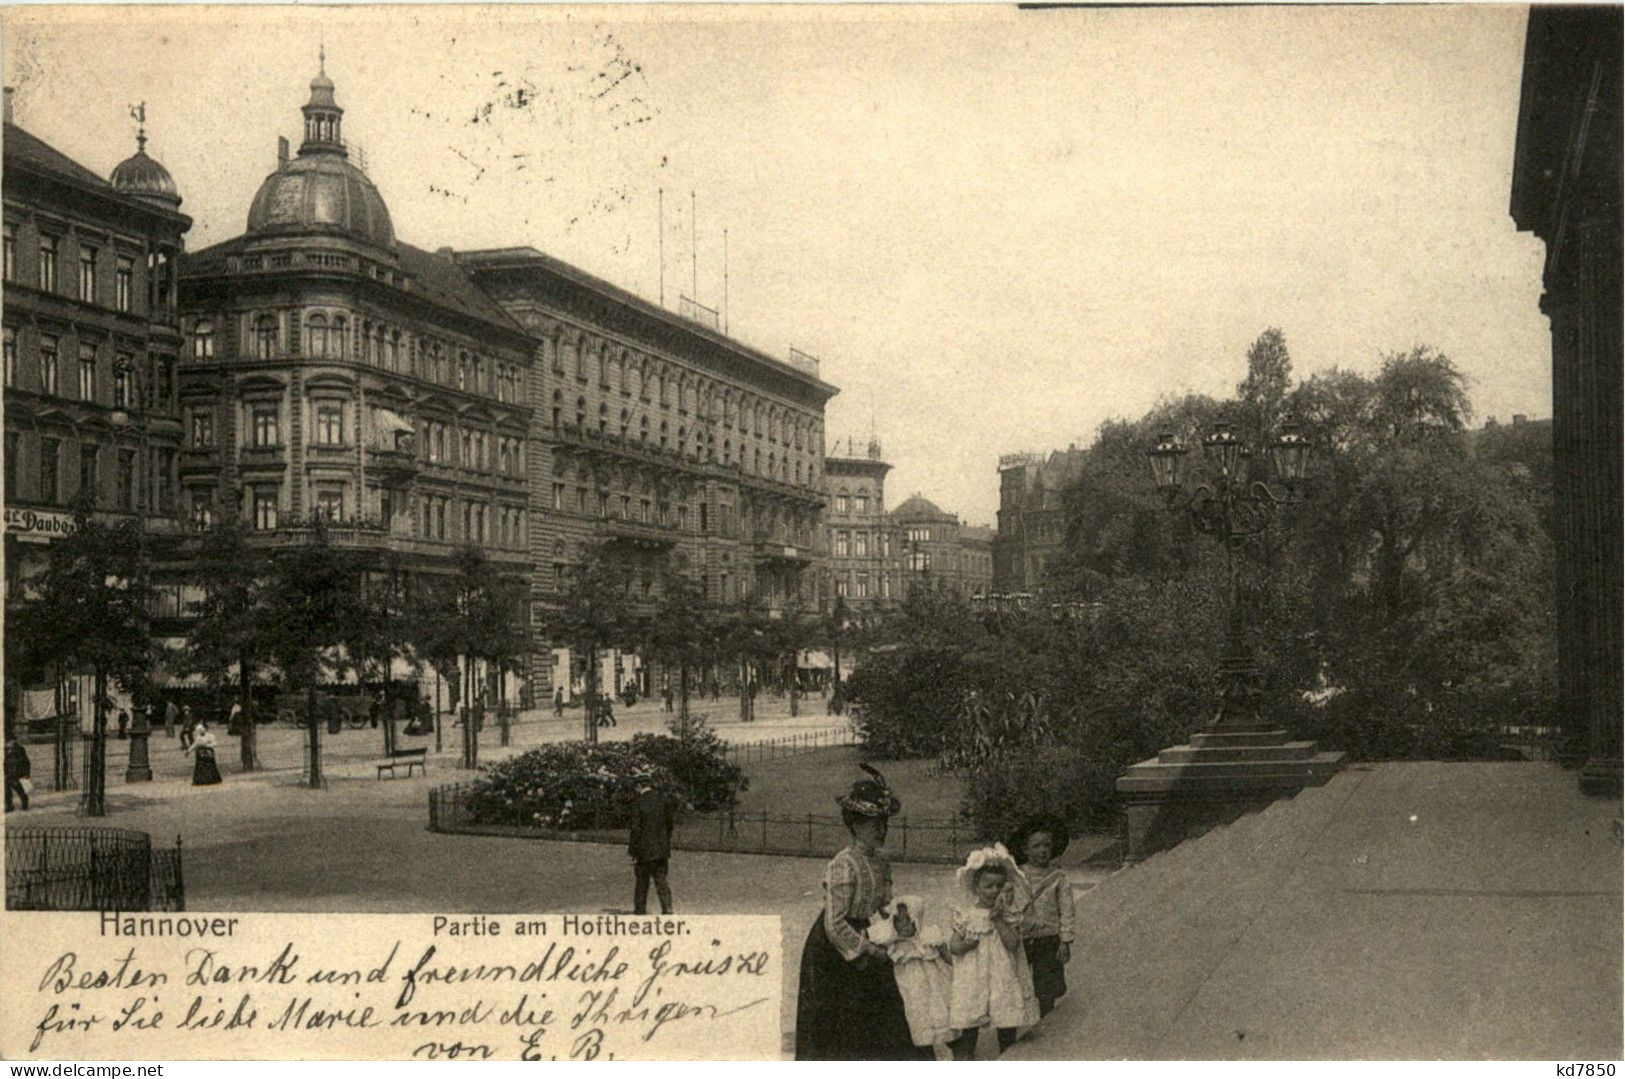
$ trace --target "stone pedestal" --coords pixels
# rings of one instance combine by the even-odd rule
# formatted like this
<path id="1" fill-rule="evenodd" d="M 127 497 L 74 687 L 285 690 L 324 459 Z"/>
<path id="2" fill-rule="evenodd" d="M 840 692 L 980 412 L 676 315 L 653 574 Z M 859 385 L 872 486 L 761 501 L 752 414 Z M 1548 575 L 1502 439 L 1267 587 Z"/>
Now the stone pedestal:
<path id="1" fill-rule="evenodd" d="M 1156 757 L 1131 766 L 1116 783 L 1125 818 L 1125 862 L 1131 864 L 1264 807 L 1279 798 L 1293 796 L 1306 787 L 1325 784 L 1343 765 L 1345 753 L 1319 750 L 1315 742 L 1290 740 L 1286 730 L 1264 723 L 1229 723 L 1194 734 L 1189 744 L 1166 748 Z"/>
<path id="2" fill-rule="evenodd" d="M 127 783 L 152 781 L 153 775 L 149 760 L 149 739 L 152 729 L 151 725 L 142 714 L 138 713 L 134 725 L 128 730 L 129 750 L 125 778 Z"/>

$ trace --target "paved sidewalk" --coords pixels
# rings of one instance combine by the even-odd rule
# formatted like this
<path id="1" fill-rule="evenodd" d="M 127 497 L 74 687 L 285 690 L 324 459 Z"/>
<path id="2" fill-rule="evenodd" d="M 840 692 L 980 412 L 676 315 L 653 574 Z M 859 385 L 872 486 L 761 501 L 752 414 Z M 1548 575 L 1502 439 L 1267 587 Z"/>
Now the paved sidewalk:
<path id="1" fill-rule="evenodd" d="M 1056 1013 L 1010 1054 L 1017 1059 L 1506 1059 L 1611 1060 L 1621 1058 L 1622 849 L 1614 827 L 1621 801 L 1585 798 L 1576 789 L 1574 774 L 1548 764 L 1413 763 L 1349 769 L 1330 784 L 1119 873 L 1079 901 L 1080 942 L 1069 972 L 1072 991 Z"/>
<path id="2" fill-rule="evenodd" d="M 691 702 L 691 715 L 704 721 L 726 743 L 744 745 L 803 737 L 834 741 L 851 728 L 847 717 L 826 714 L 824 702 L 816 696 L 802 700 L 799 716 L 790 717 L 786 698 L 759 697 L 754 721 L 745 724 L 738 719 L 738 697 Z M 251 775 L 240 775 L 239 740 L 214 727 L 218 762 L 229 783 L 234 775 L 245 781 L 283 783 L 304 770 L 307 735 L 305 728 L 274 722 L 259 725 L 257 752 L 263 769 Z M 584 732 L 581 708 L 572 708 L 560 719 L 550 709 L 524 711 L 512 726 L 509 747 L 500 746 L 500 731 L 494 716 L 489 716 L 480 737 L 480 763 L 491 763 L 538 745 L 582 739 Z M 383 757 L 383 729 L 345 727 L 334 735 L 322 728 L 323 773 L 330 779 L 376 777 L 373 763 Z M 427 747 L 429 770 L 446 782 L 468 773 L 459 771 L 462 729 L 452 716 L 441 716 L 440 749 L 436 750 L 436 735 L 408 736 L 398 730 L 400 748 Z M 599 741 L 625 741 L 640 733 L 667 733 L 676 713 L 666 713 L 658 699 L 616 708 L 616 725 L 599 729 Z M 190 780 L 193 759 L 181 751 L 178 737 L 165 737 L 161 726 L 149 737 L 149 761 L 156 780 Z M 111 733 L 108 740 L 108 791 L 123 786 L 130 742 Z M 52 746 L 42 744 L 26 746 L 32 760 L 36 790 L 44 795 L 52 784 Z M 74 746 L 75 766 L 82 769 L 85 743 Z"/>

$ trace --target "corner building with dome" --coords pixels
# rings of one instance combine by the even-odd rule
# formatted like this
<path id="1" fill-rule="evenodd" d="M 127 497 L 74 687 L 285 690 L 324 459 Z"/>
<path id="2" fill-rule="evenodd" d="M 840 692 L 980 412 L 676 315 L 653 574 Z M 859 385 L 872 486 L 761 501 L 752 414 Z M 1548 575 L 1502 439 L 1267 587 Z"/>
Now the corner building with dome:
<path id="1" fill-rule="evenodd" d="M 344 145 L 341 110 L 324 69 L 311 84 L 297 154 L 282 140 L 277 163 L 252 200 L 244 234 L 189 256 L 182 275 L 181 510 L 190 528 L 204 529 L 232 503 L 265 545 L 308 543 L 318 518 L 336 545 L 398 555 L 407 571 L 446 571 L 457 548 L 476 544 L 504 571 L 528 580 L 534 645 L 523 672 L 533 702 L 581 693 L 585 659 L 542 634 L 545 617 L 586 555 L 597 548 L 630 564 L 635 599 L 653 604 L 662 568 L 676 558 L 714 603 L 736 606 L 750 599 L 774 612 L 822 605 L 823 409 L 834 392 L 807 356 L 779 360 L 529 248 L 460 252 L 417 249 L 396 238 L 385 201 Z M 635 656 L 610 653 L 599 662 L 605 690 L 659 691 L 649 668 Z"/>
<path id="2" fill-rule="evenodd" d="M 500 571 L 521 577 L 529 568 L 526 464 L 529 414 L 525 388 L 533 341 L 448 255 L 420 249 L 397 240 L 383 196 L 348 154 L 333 83 L 324 71 L 312 81 L 296 155 L 281 138 L 276 164 L 253 198 L 243 235 L 191 254 L 182 273 L 184 348 L 179 396 L 185 435 L 180 457 L 181 508 L 189 528 L 202 531 L 232 507 L 253 530 L 256 542 L 272 548 L 306 544 L 320 522 L 334 546 L 394 557 L 405 572 L 447 572 L 460 545 L 479 545 Z"/>

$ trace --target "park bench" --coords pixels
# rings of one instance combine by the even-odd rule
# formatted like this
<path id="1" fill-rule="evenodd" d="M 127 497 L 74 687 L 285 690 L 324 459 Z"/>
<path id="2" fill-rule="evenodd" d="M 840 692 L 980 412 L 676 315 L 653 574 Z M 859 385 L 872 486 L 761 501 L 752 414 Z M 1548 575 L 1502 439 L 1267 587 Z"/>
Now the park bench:
<path id="1" fill-rule="evenodd" d="M 388 759 L 376 763 L 377 779 L 381 780 L 386 769 L 393 778 L 396 773 L 396 768 L 405 766 L 406 774 L 410 778 L 412 768 L 416 767 L 426 775 L 426 746 L 416 748 L 398 749 L 391 752 Z"/>

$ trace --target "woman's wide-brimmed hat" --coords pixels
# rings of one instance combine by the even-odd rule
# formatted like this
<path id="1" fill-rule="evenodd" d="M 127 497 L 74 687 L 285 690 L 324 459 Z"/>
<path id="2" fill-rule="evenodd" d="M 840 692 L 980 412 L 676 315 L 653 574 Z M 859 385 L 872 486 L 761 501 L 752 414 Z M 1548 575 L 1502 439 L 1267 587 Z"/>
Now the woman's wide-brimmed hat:
<path id="1" fill-rule="evenodd" d="M 1011 833 L 1006 844 L 1007 849 L 1019 860 L 1026 861 L 1026 845 L 1031 836 L 1038 832 L 1044 832 L 1050 835 L 1052 843 L 1052 857 L 1059 857 L 1067 848 L 1069 841 L 1069 830 L 1065 821 L 1055 816 L 1043 815 L 1029 818 L 1022 823 Z"/>
<path id="2" fill-rule="evenodd" d="M 896 815 L 902 808 L 901 800 L 893 795 L 883 775 L 877 770 L 866 764 L 860 764 L 860 768 L 870 777 L 855 782 L 847 795 L 835 797 L 836 802 L 842 809 L 866 817 L 884 818 Z"/>

